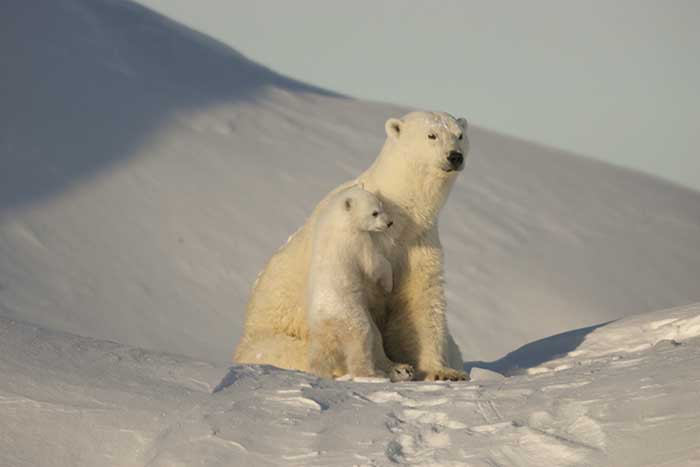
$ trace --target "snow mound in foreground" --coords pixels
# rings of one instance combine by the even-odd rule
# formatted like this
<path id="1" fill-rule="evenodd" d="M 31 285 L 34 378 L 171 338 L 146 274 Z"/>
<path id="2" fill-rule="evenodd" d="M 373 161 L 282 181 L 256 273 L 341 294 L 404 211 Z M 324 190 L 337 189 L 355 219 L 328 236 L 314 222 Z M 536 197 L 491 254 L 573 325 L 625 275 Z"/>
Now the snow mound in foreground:
<path id="1" fill-rule="evenodd" d="M 647 314 L 600 326 L 583 338 L 574 331 L 556 337 L 558 342 L 565 336 L 581 344 L 566 356 L 567 369 L 557 360 L 540 365 L 560 370 L 467 382 L 407 383 L 375 383 L 321 380 L 307 374 L 262 366 L 216 366 L 184 357 L 127 347 L 120 344 L 56 332 L 0 318 L 0 464 L 16 467 L 43 465 L 63 466 L 284 465 L 348 466 L 430 465 L 475 466 L 502 465 L 534 466 L 637 465 L 689 465 L 700 460 L 697 438 L 700 414 L 697 402 L 700 397 L 700 304 Z"/>
<path id="2" fill-rule="evenodd" d="M 271 254 L 278 249 L 328 191 L 359 174 L 373 162 L 384 140 L 384 120 L 404 114 L 408 109 L 345 98 L 287 79 L 249 60 L 232 49 L 132 2 L 108 0 L 14 0 L 2 3 L 0 53 L 3 58 L 0 121 L 0 316 L 55 330 L 226 364 L 240 336 L 251 285 Z M 459 113 L 470 121 L 471 153 L 440 218 L 450 328 L 466 359 L 492 359 L 540 337 L 633 314 L 700 301 L 700 194 L 654 178 L 478 128 L 478 117 L 465 107 Z"/>
<path id="3" fill-rule="evenodd" d="M 564 356 L 528 370 L 531 375 L 553 370 L 569 369 L 573 364 L 583 364 L 602 357 L 613 356 L 620 359 L 619 354 L 626 354 L 642 351 L 657 346 L 675 346 L 686 340 L 700 335 L 700 307 L 696 304 L 687 306 L 632 316 L 599 327 L 597 326 L 586 336 L 578 347 Z"/>

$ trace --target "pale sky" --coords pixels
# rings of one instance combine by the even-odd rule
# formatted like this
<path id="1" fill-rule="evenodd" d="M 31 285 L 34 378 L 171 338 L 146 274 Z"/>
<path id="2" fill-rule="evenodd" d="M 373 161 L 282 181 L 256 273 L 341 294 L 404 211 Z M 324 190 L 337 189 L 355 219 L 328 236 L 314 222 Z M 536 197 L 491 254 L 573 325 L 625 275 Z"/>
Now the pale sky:
<path id="1" fill-rule="evenodd" d="M 490 129 L 652 173 L 700 190 L 700 1 L 688 0 L 502 1 L 256 0 L 242 2 L 222 0 L 139 0 L 143 4 L 233 47 L 246 56 L 283 74 L 354 97 L 395 103 L 420 109 L 444 110 Z"/>

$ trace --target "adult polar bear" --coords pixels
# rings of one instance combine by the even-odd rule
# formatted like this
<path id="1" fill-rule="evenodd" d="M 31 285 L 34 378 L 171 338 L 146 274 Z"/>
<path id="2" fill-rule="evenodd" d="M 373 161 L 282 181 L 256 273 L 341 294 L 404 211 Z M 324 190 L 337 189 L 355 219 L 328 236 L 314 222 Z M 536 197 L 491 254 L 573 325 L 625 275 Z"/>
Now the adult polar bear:
<path id="1" fill-rule="evenodd" d="M 400 119 L 390 118 L 385 125 L 387 139 L 375 162 L 356 179 L 343 184 L 322 200 L 306 222 L 270 260 L 256 280 L 248 306 L 244 334 L 234 356 L 236 363 L 269 364 L 284 368 L 309 371 L 309 331 L 307 319 L 307 290 L 311 252 L 311 235 L 320 209 L 334 193 L 359 183 L 381 200 L 387 213 L 394 222 L 382 246 L 384 255 L 391 263 L 394 273 L 394 288 L 388 296 L 376 283 L 364 282 L 369 298 L 368 308 L 374 321 L 376 337 L 382 341 L 386 356 L 378 355 L 377 361 L 389 358 L 394 365 L 409 364 L 415 367 L 415 379 L 438 380 L 468 379 L 468 375 L 462 371 L 462 356 L 447 327 L 445 299 L 443 285 L 443 252 L 438 233 L 438 217 L 467 154 L 466 120 L 437 112 L 411 112 Z"/>

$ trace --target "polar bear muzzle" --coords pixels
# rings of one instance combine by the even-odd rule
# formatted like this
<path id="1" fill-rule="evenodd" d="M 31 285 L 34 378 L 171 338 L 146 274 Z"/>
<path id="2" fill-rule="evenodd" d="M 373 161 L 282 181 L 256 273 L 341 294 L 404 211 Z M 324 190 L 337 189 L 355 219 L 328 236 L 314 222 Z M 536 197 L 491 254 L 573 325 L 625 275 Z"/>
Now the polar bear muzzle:
<path id="1" fill-rule="evenodd" d="M 456 171 L 461 171 L 464 166 L 464 157 L 462 152 L 452 150 L 448 155 L 447 160 L 449 163 L 449 168 L 443 170 L 447 172 Z"/>

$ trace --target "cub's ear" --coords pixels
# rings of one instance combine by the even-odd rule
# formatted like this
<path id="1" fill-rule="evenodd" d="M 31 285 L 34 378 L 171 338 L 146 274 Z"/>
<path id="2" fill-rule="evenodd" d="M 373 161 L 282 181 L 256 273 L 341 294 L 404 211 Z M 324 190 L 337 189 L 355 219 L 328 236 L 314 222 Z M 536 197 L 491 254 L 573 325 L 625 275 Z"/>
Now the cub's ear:
<path id="1" fill-rule="evenodd" d="M 465 130 L 466 132 L 468 124 L 466 119 L 464 118 L 458 118 L 457 121 L 458 124 L 464 132 Z"/>
<path id="2" fill-rule="evenodd" d="M 344 206 L 346 210 L 346 211 L 350 211 L 352 206 L 352 199 L 350 198 L 346 198 L 344 202 Z"/>
<path id="3" fill-rule="evenodd" d="M 398 139 L 400 135 L 401 131 L 401 127 L 403 122 L 399 119 L 395 118 L 391 118 L 386 121 L 385 126 L 385 130 L 388 137 Z"/>

